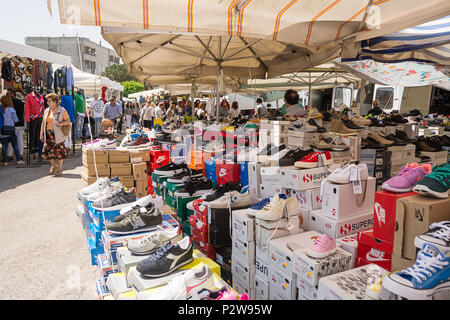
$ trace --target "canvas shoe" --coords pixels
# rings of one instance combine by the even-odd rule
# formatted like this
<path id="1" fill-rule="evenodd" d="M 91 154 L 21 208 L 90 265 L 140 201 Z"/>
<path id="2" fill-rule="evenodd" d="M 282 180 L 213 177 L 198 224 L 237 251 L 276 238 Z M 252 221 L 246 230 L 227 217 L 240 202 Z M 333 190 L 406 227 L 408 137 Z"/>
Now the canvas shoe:
<path id="1" fill-rule="evenodd" d="M 313 168 L 318 167 L 319 161 L 319 157 L 322 157 L 322 161 L 324 165 L 332 164 L 331 155 L 329 151 L 325 151 L 323 152 L 314 152 L 309 154 L 305 156 L 299 161 L 295 162 L 295 167 L 302 168 Z"/>
<path id="2" fill-rule="evenodd" d="M 269 204 L 272 198 L 273 197 L 268 197 L 253 205 L 247 210 L 247 214 L 250 215 L 254 216 L 255 215 L 266 206 Z M 284 194 L 278 194 L 278 197 L 282 199 L 287 199 L 287 196 Z"/>
<path id="3" fill-rule="evenodd" d="M 440 252 L 438 248 L 434 245 L 425 243 L 423 248 L 417 255 L 416 263 L 413 266 L 399 272 L 392 273 L 384 279 L 382 286 L 390 292 L 404 298 L 411 300 L 421 300 L 432 299 L 435 292 L 442 291 L 450 289 L 450 256 L 447 256 Z"/>
<path id="4" fill-rule="evenodd" d="M 206 289 L 215 289 L 215 284 L 214 277 L 207 265 L 202 265 L 200 269 L 191 269 L 180 273 L 170 280 L 168 284 L 164 286 L 154 294 L 148 296 L 144 299 L 151 300 L 200 300 L 199 291 Z"/>
<path id="5" fill-rule="evenodd" d="M 317 127 L 308 123 L 309 122 L 305 122 L 298 120 L 294 120 L 296 121 L 291 121 L 291 123 L 288 129 L 290 133 L 291 132 L 315 132 L 317 131 Z"/>
<path id="6" fill-rule="evenodd" d="M 176 197 L 184 197 L 182 198 L 191 197 L 195 197 L 210 193 L 213 191 L 212 182 L 211 180 L 204 178 L 200 179 L 194 178 L 190 178 L 189 180 L 185 182 L 184 186 L 176 191 L 175 194 Z"/>
<path id="7" fill-rule="evenodd" d="M 154 172 L 153 173 L 157 175 L 173 177 L 175 175 L 179 173 L 184 169 L 187 169 L 187 165 L 183 163 L 181 164 L 177 164 L 172 162 L 172 163 L 154 170 Z"/>
<path id="8" fill-rule="evenodd" d="M 350 179 L 350 171 L 353 170 L 358 169 L 359 171 L 359 176 L 360 180 L 367 180 L 368 178 L 368 169 L 367 164 L 363 163 L 357 165 L 353 164 L 348 165 L 343 168 L 339 168 L 337 169 L 331 174 L 327 177 L 327 181 L 329 181 L 333 183 L 342 184 L 346 184 L 351 182 Z"/>
<path id="9" fill-rule="evenodd" d="M 442 221 L 440 222 L 432 223 L 429 227 L 429 231 L 421 235 L 416 236 L 414 241 L 414 245 L 418 248 L 422 248 L 426 244 L 431 244 L 437 247 L 441 253 L 446 254 L 450 252 L 450 221 Z"/>
<path id="10" fill-rule="evenodd" d="M 281 219 L 286 208 L 286 204 L 287 204 L 286 200 L 280 198 L 278 194 L 271 198 L 270 202 L 261 209 L 262 210 L 250 212 L 247 214 L 251 215 L 255 215 L 256 218 L 269 221 L 275 221 Z"/>
<path id="11" fill-rule="evenodd" d="M 142 207 L 138 209 L 133 209 L 129 212 L 128 216 L 118 222 L 111 222 L 106 224 L 106 229 L 110 232 L 116 234 L 131 234 L 146 231 L 150 231 L 155 230 L 157 226 L 162 224 L 162 218 L 160 212 L 153 204 L 154 203 L 149 203 L 146 207 Z"/>
<path id="12" fill-rule="evenodd" d="M 135 255 L 147 255 L 151 254 L 165 245 L 169 242 L 177 242 L 182 240 L 183 236 L 181 232 L 180 228 L 176 229 L 165 229 L 161 226 L 157 226 L 156 230 L 138 239 L 132 239 L 127 242 L 127 248 Z"/>
<path id="13" fill-rule="evenodd" d="M 421 180 L 413 187 L 413 191 L 429 196 L 439 198 L 448 198 L 448 191 L 450 188 L 450 163 L 448 163 L 434 168 L 432 173 L 427 175 Z"/>
<path id="14" fill-rule="evenodd" d="M 419 181 L 426 175 L 431 173 L 432 169 L 431 164 L 424 164 L 420 166 L 416 163 L 412 163 L 406 165 L 401 168 L 400 172 L 397 176 L 393 177 L 386 181 L 382 185 L 382 189 L 385 190 L 396 193 L 403 193 L 410 192 L 415 184 Z"/>
<path id="15" fill-rule="evenodd" d="M 136 201 L 136 197 L 135 193 L 134 188 L 130 191 L 126 191 L 125 188 L 122 188 L 116 191 L 115 191 L 109 195 L 104 199 L 102 198 L 93 202 L 92 207 L 97 210 L 110 211 L 120 210 L 121 209 Z"/>
<path id="16" fill-rule="evenodd" d="M 120 211 L 120 215 L 115 217 L 113 221 L 115 222 L 119 222 L 123 219 L 128 216 L 130 212 L 134 209 L 140 209 L 141 207 L 145 207 L 152 203 L 154 204 L 156 208 L 162 212 L 163 212 L 164 206 L 164 201 L 162 197 L 157 195 L 149 195 L 140 199 L 126 207 L 121 209 Z"/>
<path id="17" fill-rule="evenodd" d="M 330 237 L 325 234 L 323 234 L 316 239 L 315 239 L 314 243 L 311 247 L 307 248 L 307 252 L 306 250 L 307 255 L 313 258 L 319 259 L 327 257 L 333 254 L 337 251 L 335 239 Z"/>
<path id="18" fill-rule="evenodd" d="M 144 260 L 138 263 L 136 269 L 140 272 L 142 276 L 154 278 L 161 277 L 169 274 L 183 266 L 188 264 L 193 261 L 193 246 L 190 238 L 187 236 L 175 244 L 169 243 L 159 249 Z"/>
<path id="19" fill-rule="evenodd" d="M 247 190 L 240 192 L 234 190 L 226 193 L 221 197 L 213 201 L 209 202 L 204 201 L 204 204 L 208 206 L 211 209 L 226 208 L 230 207 L 232 209 L 236 209 L 250 207 L 253 203 Z"/>

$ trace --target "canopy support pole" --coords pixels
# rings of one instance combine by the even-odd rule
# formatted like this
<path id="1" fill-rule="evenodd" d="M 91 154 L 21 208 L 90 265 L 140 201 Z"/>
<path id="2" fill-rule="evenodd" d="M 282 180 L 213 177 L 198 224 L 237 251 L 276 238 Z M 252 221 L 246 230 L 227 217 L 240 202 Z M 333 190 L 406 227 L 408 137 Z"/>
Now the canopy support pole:
<path id="1" fill-rule="evenodd" d="M 217 67 L 218 71 L 217 78 L 216 107 L 216 123 L 219 123 L 220 107 L 220 80 L 222 65 L 222 59 L 221 36 L 219 36 L 218 39 L 218 54 Z"/>
<path id="2" fill-rule="evenodd" d="M 308 110 L 312 108 L 312 89 L 311 76 L 311 72 L 309 72 L 308 90 Z"/>

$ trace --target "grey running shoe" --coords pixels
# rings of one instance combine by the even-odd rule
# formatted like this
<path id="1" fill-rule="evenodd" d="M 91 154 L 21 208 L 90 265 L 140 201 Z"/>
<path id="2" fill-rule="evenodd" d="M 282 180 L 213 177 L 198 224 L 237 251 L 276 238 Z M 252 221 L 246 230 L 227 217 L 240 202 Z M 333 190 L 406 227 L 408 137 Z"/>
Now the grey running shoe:
<path id="1" fill-rule="evenodd" d="M 149 203 L 149 205 L 145 207 L 138 209 L 134 209 L 130 211 L 128 216 L 119 222 L 113 222 L 106 224 L 106 229 L 110 232 L 116 234 L 129 234 L 147 231 L 155 230 L 157 226 L 162 224 L 162 218 L 159 210 L 155 207 L 153 203 Z"/>
<path id="2" fill-rule="evenodd" d="M 97 210 L 112 211 L 121 209 L 127 206 L 131 203 L 136 201 L 136 196 L 134 190 L 126 191 L 125 188 L 121 188 L 121 189 L 112 193 L 104 199 L 100 199 L 96 201 L 92 204 L 92 207 Z"/>
<path id="3" fill-rule="evenodd" d="M 145 236 L 138 239 L 133 239 L 127 242 L 127 247 L 133 254 L 138 255 L 148 255 L 159 249 L 165 245 L 169 242 L 177 242 L 181 240 L 183 236 L 180 232 L 180 229 L 165 229 L 161 226 L 157 226 L 156 230 Z"/>

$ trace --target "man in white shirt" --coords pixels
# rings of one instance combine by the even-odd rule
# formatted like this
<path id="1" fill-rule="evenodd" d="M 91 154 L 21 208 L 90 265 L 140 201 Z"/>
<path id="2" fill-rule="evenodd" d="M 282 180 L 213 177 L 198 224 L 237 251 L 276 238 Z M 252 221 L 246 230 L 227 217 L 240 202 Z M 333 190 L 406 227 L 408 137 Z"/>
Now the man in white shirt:
<path id="1" fill-rule="evenodd" d="M 256 109 L 256 114 L 258 118 L 260 118 L 266 114 L 268 112 L 267 107 L 262 104 L 262 99 L 260 98 L 259 97 L 256 101 L 257 104 Z"/>
<path id="2" fill-rule="evenodd" d="M 103 115 L 104 103 L 102 99 L 99 99 L 99 97 L 98 93 L 94 93 L 94 101 L 91 102 L 89 108 L 93 115 L 95 123 L 95 132 L 97 136 L 98 136 L 100 132 L 102 119 Z"/>
<path id="3" fill-rule="evenodd" d="M 161 119 L 163 117 L 164 113 L 163 109 L 162 108 L 164 104 L 162 101 L 154 110 L 154 118 L 155 118 Z"/>

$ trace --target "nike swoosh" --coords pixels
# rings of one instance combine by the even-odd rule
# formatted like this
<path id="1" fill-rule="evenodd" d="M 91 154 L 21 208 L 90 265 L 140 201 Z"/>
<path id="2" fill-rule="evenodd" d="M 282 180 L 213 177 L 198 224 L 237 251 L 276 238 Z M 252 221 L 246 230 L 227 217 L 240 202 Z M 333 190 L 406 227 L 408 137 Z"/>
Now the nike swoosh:
<path id="1" fill-rule="evenodd" d="M 368 252 L 366 255 L 366 260 L 369 261 L 390 261 L 387 259 L 382 259 L 370 256 L 370 255 Z"/>

